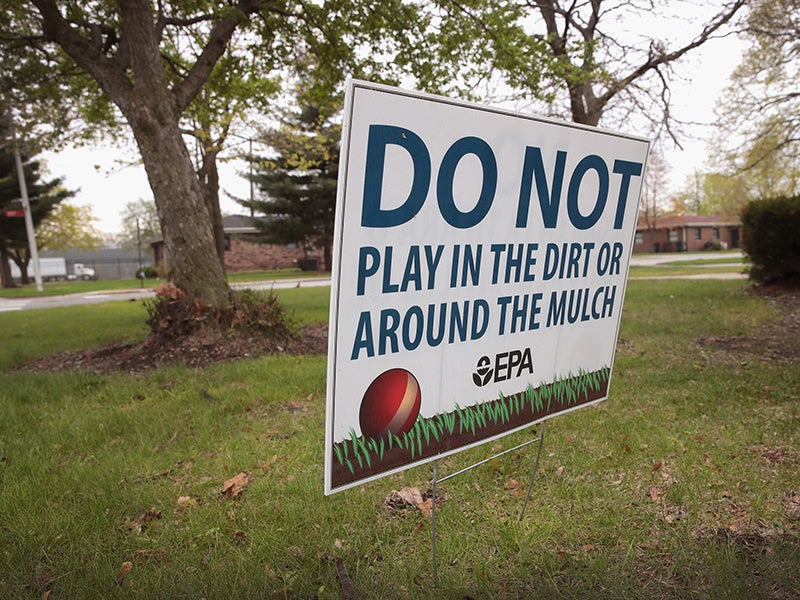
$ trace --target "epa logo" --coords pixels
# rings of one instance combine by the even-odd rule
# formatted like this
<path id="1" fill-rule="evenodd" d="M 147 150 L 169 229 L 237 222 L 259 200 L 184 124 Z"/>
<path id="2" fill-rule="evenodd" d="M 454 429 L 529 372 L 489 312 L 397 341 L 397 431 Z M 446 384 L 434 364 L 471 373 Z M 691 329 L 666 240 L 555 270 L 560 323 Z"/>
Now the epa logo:
<path id="1" fill-rule="evenodd" d="M 475 371 L 472 376 L 475 386 L 482 387 L 492 382 L 497 383 L 522 376 L 524 372 L 531 375 L 534 371 L 534 367 L 530 347 L 523 350 L 515 350 L 498 353 L 493 360 L 488 356 L 483 356 L 478 360 Z"/>

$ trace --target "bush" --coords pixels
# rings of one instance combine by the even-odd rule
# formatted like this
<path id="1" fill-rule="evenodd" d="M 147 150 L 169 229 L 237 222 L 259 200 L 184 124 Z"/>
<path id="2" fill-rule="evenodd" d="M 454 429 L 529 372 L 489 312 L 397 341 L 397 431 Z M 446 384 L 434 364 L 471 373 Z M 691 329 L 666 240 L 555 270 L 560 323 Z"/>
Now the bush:
<path id="1" fill-rule="evenodd" d="M 800 218 L 800 196 L 750 202 L 742 211 L 743 239 L 743 248 L 751 263 L 750 278 L 762 283 L 785 284 L 800 284 Z"/>
<path id="2" fill-rule="evenodd" d="M 157 269 L 151 266 L 145 266 L 140 269 L 138 276 L 140 278 L 154 279 L 158 277 L 158 273 Z"/>

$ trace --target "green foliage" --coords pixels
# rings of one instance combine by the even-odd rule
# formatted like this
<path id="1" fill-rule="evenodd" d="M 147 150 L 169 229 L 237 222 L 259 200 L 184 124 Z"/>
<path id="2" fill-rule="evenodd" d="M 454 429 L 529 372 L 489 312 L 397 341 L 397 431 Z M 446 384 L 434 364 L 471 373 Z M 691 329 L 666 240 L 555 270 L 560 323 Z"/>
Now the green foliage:
<path id="1" fill-rule="evenodd" d="M 783 284 L 800 283 L 800 213 L 800 195 L 790 198 L 780 198 L 749 203 L 742 212 L 743 238 L 743 247 L 751 263 L 750 277 L 759 282 Z"/>
<path id="2" fill-rule="evenodd" d="M 142 247 L 146 247 L 151 241 L 161 238 L 161 233 L 155 201 L 139 198 L 138 200 L 128 202 L 120 214 L 121 228 L 119 236 L 119 241 L 122 247 L 130 249 L 135 248 L 141 243 Z"/>
<path id="3" fill-rule="evenodd" d="M 262 193 L 262 199 L 239 202 L 264 218 L 253 221 L 263 233 L 266 241 L 273 243 L 301 243 L 308 253 L 316 244 L 322 248 L 326 268 L 330 268 L 335 211 L 341 126 L 332 122 L 338 108 L 331 97 L 323 105 L 307 99 L 307 90 L 299 89 L 300 111 L 286 115 L 280 128 L 262 132 L 262 141 L 270 146 L 278 154 L 273 158 L 259 159 L 259 172 L 251 177 Z"/>
<path id="4" fill-rule="evenodd" d="M 797 134 L 800 123 L 800 95 L 797 90 L 800 77 L 800 0 L 753 0 L 743 26 L 742 37 L 750 43 L 731 79 L 719 107 L 716 159 L 721 167 L 749 181 L 753 199 L 798 195 L 800 191 L 800 140 Z"/>
<path id="5" fill-rule="evenodd" d="M 154 279 L 158 277 L 158 271 L 155 267 L 149 266 L 145 266 L 139 271 L 140 277 L 148 279 Z"/>
<path id="6" fill-rule="evenodd" d="M 63 202 L 56 206 L 40 224 L 36 231 L 37 242 L 40 249 L 57 250 L 77 249 L 90 250 L 96 250 L 102 243 L 101 233 L 94 225 L 97 219 L 92 212 L 91 205 L 75 205 Z"/>

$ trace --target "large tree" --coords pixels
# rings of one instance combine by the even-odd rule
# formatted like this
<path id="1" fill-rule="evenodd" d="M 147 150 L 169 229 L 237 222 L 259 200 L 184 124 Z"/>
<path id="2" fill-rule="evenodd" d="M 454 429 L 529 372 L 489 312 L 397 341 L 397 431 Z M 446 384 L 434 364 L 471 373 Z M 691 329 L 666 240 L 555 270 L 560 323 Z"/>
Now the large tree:
<path id="1" fill-rule="evenodd" d="M 118 241 L 123 248 L 130 249 L 135 249 L 142 243 L 148 244 L 158 237 L 160 232 L 157 210 L 154 201 L 141 198 L 135 201 L 128 202 L 120 214 L 121 230 L 118 236 Z"/>
<path id="2" fill-rule="evenodd" d="M 720 132 L 715 145 L 715 168 L 745 181 L 751 200 L 781 195 L 792 196 L 800 191 L 800 0 L 754 0 L 743 26 L 745 37 L 752 43 L 731 78 L 731 82 L 718 106 L 718 128 Z"/>
<path id="3" fill-rule="evenodd" d="M 94 215 L 90 205 L 76 205 L 66 202 L 58 203 L 36 229 L 36 236 L 39 249 L 56 250 L 80 249 L 94 251 L 102 244 L 102 235 L 95 225 L 98 219 Z"/>
<path id="4" fill-rule="evenodd" d="M 198 94 L 225 52 L 234 31 L 265 6 L 255 0 L 241 0 L 237 3 L 199 2 L 155 6 L 149 0 L 123 0 L 119 2 L 59 3 L 55 0 L 19 1 L 10 3 L 5 15 L 16 19 L 5 24 L 3 37 L 14 41 L 21 51 L 20 30 L 27 30 L 29 37 L 26 48 L 36 48 L 43 58 L 88 76 L 116 106 L 135 138 L 157 204 L 172 280 L 193 299 L 204 304 L 221 305 L 228 303 L 229 287 L 216 254 L 211 221 L 200 184 L 180 129 L 181 117 Z M 197 43 L 178 49 L 191 66 L 182 76 L 176 76 L 171 64 L 175 56 L 169 32 L 184 28 L 196 28 L 201 24 L 205 32 Z M 14 49 L 6 42 L 6 57 Z M 29 55 L 23 55 L 28 63 L 35 59 Z"/>
<path id="5" fill-rule="evenodd" d="M 54 0 L 9 0 L 0 9 L 0 49 L 6 69 L 0 83 L 24 118 L 44 120 L 62 130 L 69 127 L 69 117 L 78 113 L 84 123 L 100 127 L 123 122 L 136 140 L 157 206 L 172 279 L 192 300 L 211 305 L 227 304 L 230 292 L 217 251 L 213 226 L 219 204 L 208 200 L 218 193 L 216 160 L 239 106 L 261 100 L 276 88 L 258 84 L 289 67 L 304 48 L 325 58 L 321 62 L 330 74 L 348 65 L 356 76 L 391 57 L 386 27 L 400 33 L 414 22 L 415 8 L 396 0 L 376 4 L 362 0 L 307 2 L 295 0 L 191 0 L 187 1 L 111 0 L 83 3 Z M 201 161 L 195 165 L 183 137 L 187 132 L 199 140 Z M 263 74 L 244 83 L 240 69 L 247 67 Z"/>
<path id="6" fill-rule="evenodd" d="M 432 22 L 431 40 L 436 64 L 443 65 L 461 55 L 481 67 L 460 70 L 460 89 L 499 92 L 504 84 L 508 94 L 520 100 L 545 100 L 550 114 L 588 125 L 623 126 L 632 114 L 649 119 L 654 132 L 671 131 L 673 124 L 669 104 L 673 66 L 688 53 L 725 32 L 747 0 L 728 0 L 718 5 L 702 24 L 683 23 L 680 39 L 670 39 L 663 26 L 673 12 L 672 22 L 687 16 L 681 13 L 698 8 L 695 2 L 656 3 L 646 0 L 434 0 L 438 11 Z M 433 86 L 442 72 L 425 59 L 424 50 L 401 57 L 422 80 Z"/>

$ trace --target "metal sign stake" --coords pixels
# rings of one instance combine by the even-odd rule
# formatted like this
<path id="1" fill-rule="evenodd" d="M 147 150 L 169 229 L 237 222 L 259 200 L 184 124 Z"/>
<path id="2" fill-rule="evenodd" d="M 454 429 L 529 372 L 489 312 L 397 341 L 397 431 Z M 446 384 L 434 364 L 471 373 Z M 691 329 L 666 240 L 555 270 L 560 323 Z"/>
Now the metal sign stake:
<path id="1" fill-rule="evenodd" d="M 438 572 L 436 520 L 437 485 L 455 477 L 510 453 L 538 442 L 537 454 L 523 506 L 520 512 L 519 521 L 522 521 L 529 501 L 539 464 L 546 426 L 546 420 L 541 423 L 541 429 L 536 437 L 485 459 L 468 466 L 442 478 L 438 478 L 438 459 L 433 460 L 433 476 L 432 481 L 431 506 L 432 572 L 434 589 L 438 584 Z"/>

